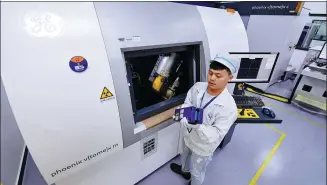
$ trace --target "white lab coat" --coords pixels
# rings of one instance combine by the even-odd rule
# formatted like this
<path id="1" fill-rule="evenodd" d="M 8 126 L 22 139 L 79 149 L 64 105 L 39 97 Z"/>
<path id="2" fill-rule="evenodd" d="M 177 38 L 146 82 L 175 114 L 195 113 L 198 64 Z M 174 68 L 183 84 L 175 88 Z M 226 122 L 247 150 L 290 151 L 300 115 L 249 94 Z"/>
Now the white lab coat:
<path id="1" fill-rule="evenodd" d="M 193 152 L 201 156 L 211 156 L 216 149 L 219 145 L 230 128 L 236 120 L 238 114 L 237 107 L 233 98 L 228 91 L 226 87 L 217 98 L 213 101 L 204 109 L 203 120 L 202 125 L 198 129 L 194 129 L 190 132 L 191 131 L 182 125 L 182 130 L 184 138 L 185 145 Z M 201 103 L 202 95 L 206 92 L 208 83 L 206 82 L 196 82 L 193 86 L 188 92 L 184 103 L 181 107 L 185 107 L 194 106 L 199 107 Z M 201 109 L 204 105 L 203 102 Z"/>

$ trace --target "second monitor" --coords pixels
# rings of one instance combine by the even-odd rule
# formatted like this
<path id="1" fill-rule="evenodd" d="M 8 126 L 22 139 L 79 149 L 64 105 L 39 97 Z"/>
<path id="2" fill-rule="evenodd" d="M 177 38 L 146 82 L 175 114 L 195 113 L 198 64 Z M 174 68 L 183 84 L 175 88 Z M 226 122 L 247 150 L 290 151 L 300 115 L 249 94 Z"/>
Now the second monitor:
<path id="1" fill-rule="evenodd" d="M 234 76 L 233 80 L 230 82 L 244 82 L 263 83 L 267 83 L 269 82 L 276 64 L 277 58 L 278 60 L 279 53 L 262 52 L 262 53 L 257 52 L 255 53 L 247 52 L 237 53 L 231 52 L 230 54 L 240 61 L 238 70 Z"/>

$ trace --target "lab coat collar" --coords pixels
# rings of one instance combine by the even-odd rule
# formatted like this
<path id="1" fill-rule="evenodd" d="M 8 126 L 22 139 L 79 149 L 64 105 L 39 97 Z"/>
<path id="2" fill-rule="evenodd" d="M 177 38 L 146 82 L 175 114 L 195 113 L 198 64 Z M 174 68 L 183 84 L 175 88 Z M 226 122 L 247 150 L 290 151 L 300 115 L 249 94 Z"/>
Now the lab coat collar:
<path id="1" fill-rule="evenodd" d="M 212 106 L 213 105 L 226 106 L 229 102 L 228 103 L 229 99 L 229 96 L 228 98 L 229 93 L 227 87 L 225 87 L 225 88 L 212 103 L 211 101 Z M 201 100 L 204 92 L 205 93 L 207 91 L 208 83 L 206 82 L 207 83 L 202 83 L 202 84 L 201 87 L 202 85 L 201 91 L 199 88 L 198 98 L 197 96 L 198 100 Z M 201 105 L 196 105 L 199 106 Z"/>
<path id="2" fill-rule="evenodd" d="M 229 101 L 228 95 L 229 93 L 227 87 L 225 87 L 225 88 L 212 103 L 216 105 L 224 106 L 224 105 L 228 104 L 228 99 Z"/>

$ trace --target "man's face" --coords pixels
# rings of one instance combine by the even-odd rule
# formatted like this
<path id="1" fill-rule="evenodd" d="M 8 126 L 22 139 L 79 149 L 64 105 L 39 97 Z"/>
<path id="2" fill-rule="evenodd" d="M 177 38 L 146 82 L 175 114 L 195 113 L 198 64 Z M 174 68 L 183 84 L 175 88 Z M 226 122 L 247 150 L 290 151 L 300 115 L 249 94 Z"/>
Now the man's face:
<path id="1" fill-rule="evenodd" d="M 225 88 L 227 84 L 233 77 L 228 71 L 224 70 L 219 70 L 209 69 L 208 74 L 208 84 L 210 88 L 215 89 L 220 89 Z"/>

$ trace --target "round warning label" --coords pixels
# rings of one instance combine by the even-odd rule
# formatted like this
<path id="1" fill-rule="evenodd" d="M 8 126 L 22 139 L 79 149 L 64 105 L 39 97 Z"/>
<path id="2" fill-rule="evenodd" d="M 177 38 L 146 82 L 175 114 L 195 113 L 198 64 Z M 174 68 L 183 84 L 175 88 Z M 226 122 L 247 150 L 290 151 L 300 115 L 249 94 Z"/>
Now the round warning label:
<path id="1" fill-rule="evenodd" d="M 83 72 L 87 69 L 88 65 L 87 61 L 84 57 L 78 56 L 73 57 L 70 61 L 69 64 L 69 65 L 72 70 L 76 72 Z"/>

